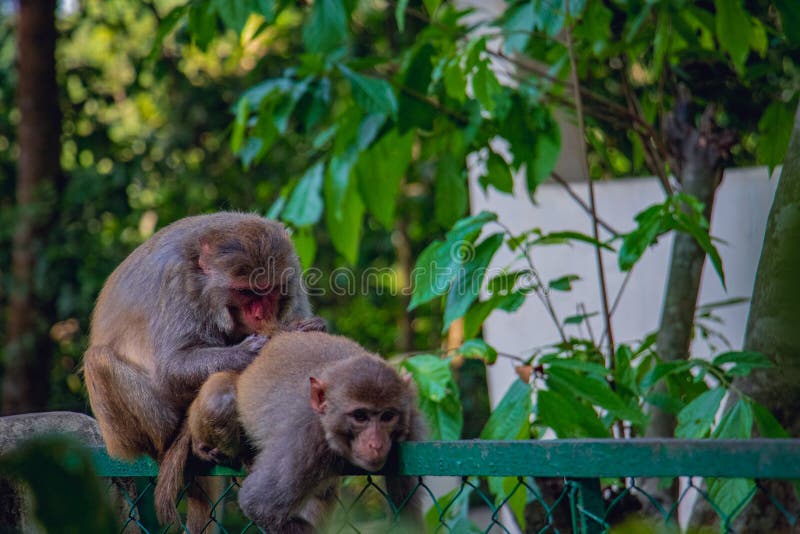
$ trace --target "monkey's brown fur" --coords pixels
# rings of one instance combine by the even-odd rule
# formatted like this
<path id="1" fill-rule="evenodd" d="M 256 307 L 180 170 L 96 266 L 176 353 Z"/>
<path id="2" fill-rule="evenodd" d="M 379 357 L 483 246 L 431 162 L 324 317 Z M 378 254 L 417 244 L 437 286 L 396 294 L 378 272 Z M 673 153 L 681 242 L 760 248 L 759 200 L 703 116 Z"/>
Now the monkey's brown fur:
<path id="1" fill-rule="evenodd" d="M 110 455 L 129 459 L 146 453 L 160 462 L 177 434 L 186 410 L 201 385 L 213 372 L 243 369 L 255 356 L 268 338 L 254 334 L 273 322 L 289 322 L 310 317 L 310 306 L 300 284 L 301 268 L 290 240 L 281 224 L 255 215 L 225 212 L 182 219 L 159 231 L 127 257 L 107 279 L 93 312 L 89 347 L 84 356 L 83 365 L 89 400 Z"/>
<path id="2" fill-rule="evenodd" d="M 421 439 L 424 432 L 422 420 L 415 406 L 414 386 L 379 357 L 369 353 L 356 343 L 345 338 L 317 332 L 277 334 L 262 350 L 258 357 L 237 377 L 235 373 L 216 373 L 207 381 L 190 409 L 188 425 L 183 433 L 184 447 L 202 442 L 206 449 L 229 450 L 239 432 L 226 423 L 214 428 L 219 413 L 228 413 L 231 408 L 229 393 L 235 388 L 238 413 L 245 435 L 257 455 L 239 492 L 240 505 L 247 516 L 269 532 L 309 532 L 327 516 L 338 489 L 338 478 L 347 462 L 372 472 L 381 469 L 398 441 Z M 387 477 L 387 489 L 396 506 L 403 503 L 414 489 L 415 481 L 406 477 Z M 421 525 L 419 501 L 415 494 L 404 506 L 403 518 Z M 157 495 L 157 506 L 174 506 L 168 495 Z"/>

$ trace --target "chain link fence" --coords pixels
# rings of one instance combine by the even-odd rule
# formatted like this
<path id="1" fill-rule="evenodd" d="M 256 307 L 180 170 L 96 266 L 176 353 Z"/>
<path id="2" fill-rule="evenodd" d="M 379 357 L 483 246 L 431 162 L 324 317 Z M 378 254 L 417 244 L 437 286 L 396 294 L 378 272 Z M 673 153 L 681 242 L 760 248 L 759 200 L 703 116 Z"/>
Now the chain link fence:
<path id="1" fill-rule="evenodd" d="M 417 479 L 416 490 L 424 500 L 426 530 L 430 532 L 555 533 L 800 532 L 796 478 L 800 481 L 800 440 L 568 440 L 501 442 L 482 441 L 403 444 L 397 472 Z M 364 533 L 410 532 L 396 520 L 400 511 L 389 499 L 379 476 L 345 476 L 335 512 L 323 532 Z M 130 465 L 108 458 L 102 450 L 96 452 L 96 465 L 121 497 L 120 532 L 184 532 L 185 525 L 158 525 L 151 507 L 157 467 L 147 458 Z M 203 532 L 242 533 L 264 532 L 243 517 L 235 498 L 244 473 L 217 466 L 208 473 L 211 489 L 205 495 L 211 509 Z M 179 508 L 185 514 L 184 498 L 188 485 L 180 495 Z M 669 497 L 670 486 L 677 491 Z"/>

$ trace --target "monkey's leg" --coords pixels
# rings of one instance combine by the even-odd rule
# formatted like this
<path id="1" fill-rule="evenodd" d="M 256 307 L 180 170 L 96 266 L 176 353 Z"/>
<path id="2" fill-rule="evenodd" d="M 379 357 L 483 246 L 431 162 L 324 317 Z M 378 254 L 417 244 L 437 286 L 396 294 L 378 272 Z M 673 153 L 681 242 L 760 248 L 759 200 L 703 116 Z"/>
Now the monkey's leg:
<path id="1" fill-rule="evenodd" d="M 315 528 L 319 530 L 329 517 L 336 502 L 336 497 L 339 490 L 339 480 L 335 478 L 328 483 L 324 483 L 304 505 L 302 510 L 299 515 Z"/>
<path id="2" fill-rule="evenodd" d="M 107 450 L 113 457 L 134 458 L 142 454 L 148 454 L 155 458 L 165 449 L 179 423 L 180 415 L 153 390 L 150 377 L 146 370 L 132 363 L 106 346 L 93 346 L 88 349 L 83 360 L 84 373 L 91 406 L 100 427 Z"/>
<path id="3" fill-rule="evenodd" d="M 257 457 L 250 473 L 243 482 L 239 492 L 239 504 L 245 515 L 257 525 L 270 533 L 293 534 L 312 534 L 315 530 L 310 523 L 297 515 L 309 493 L 321 482 L 312 470 L 301 469 L 294 473 L 281 472 L 286 469 L 296 468 L 299 463 L 290 451 L 281 461 L 281 465 L 276 465 L 274 451 L 271 456 L 267 451 L 262 451 Z"/>
<path id="4" fill-rule="evenodd" d="M 418 481 L 417 477 L 399 476 L 386 476 L 385 478 L 387 491 L 388 495 L 395 507 L 400 508 L 398 515 L 398 524 L 400 532 L 424 532 L 424 520 L 422 512 L 422 491 L 417 488 Z"/>

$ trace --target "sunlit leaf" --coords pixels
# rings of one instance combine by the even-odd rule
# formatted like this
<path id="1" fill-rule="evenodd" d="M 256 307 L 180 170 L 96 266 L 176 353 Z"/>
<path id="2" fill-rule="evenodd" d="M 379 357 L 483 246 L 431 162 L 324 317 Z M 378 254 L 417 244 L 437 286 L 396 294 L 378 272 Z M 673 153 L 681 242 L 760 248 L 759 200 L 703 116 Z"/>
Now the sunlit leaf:
<path id="1" fill-rule="evenodd" d="M 696 398 L 682 409 L 677 416 L 678 423 L 675 432 L 675 437 L 691 439 L 700 438 L 707 436 L 713 422 L 721 401 L 727 391 L 723 388 L 715 388 L 707 391 Z"/>
<path id="2" fill-rule="evenodd" d="M 282 219 L 291 223 L 296 227 L 310 226 L 319 221 L 323 211 L 322 190 L 323 178 L 325 170 L 323 163 L 317 163 L 308 170 L 295 188 L 282 214 Z"/>

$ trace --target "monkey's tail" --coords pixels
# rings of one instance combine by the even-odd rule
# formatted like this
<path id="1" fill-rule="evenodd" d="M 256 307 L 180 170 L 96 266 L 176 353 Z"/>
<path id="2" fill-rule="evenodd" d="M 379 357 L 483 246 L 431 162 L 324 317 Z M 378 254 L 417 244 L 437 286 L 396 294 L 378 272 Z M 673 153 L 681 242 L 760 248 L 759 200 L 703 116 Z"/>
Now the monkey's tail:
<path id="1" fill-rule="evenodd" d="M 180 518 L 176 505 L 177 496 L 184 484 L 184 476 L 191 447 L 191 437 L 188 424 L 185 420 L 178 435 L 165 452 L 159 462 L 159 472 L 154 493 L 155 507 L 157 516 L 160 524 L 165 525 L 172 523 L 179 524 Z"/>

